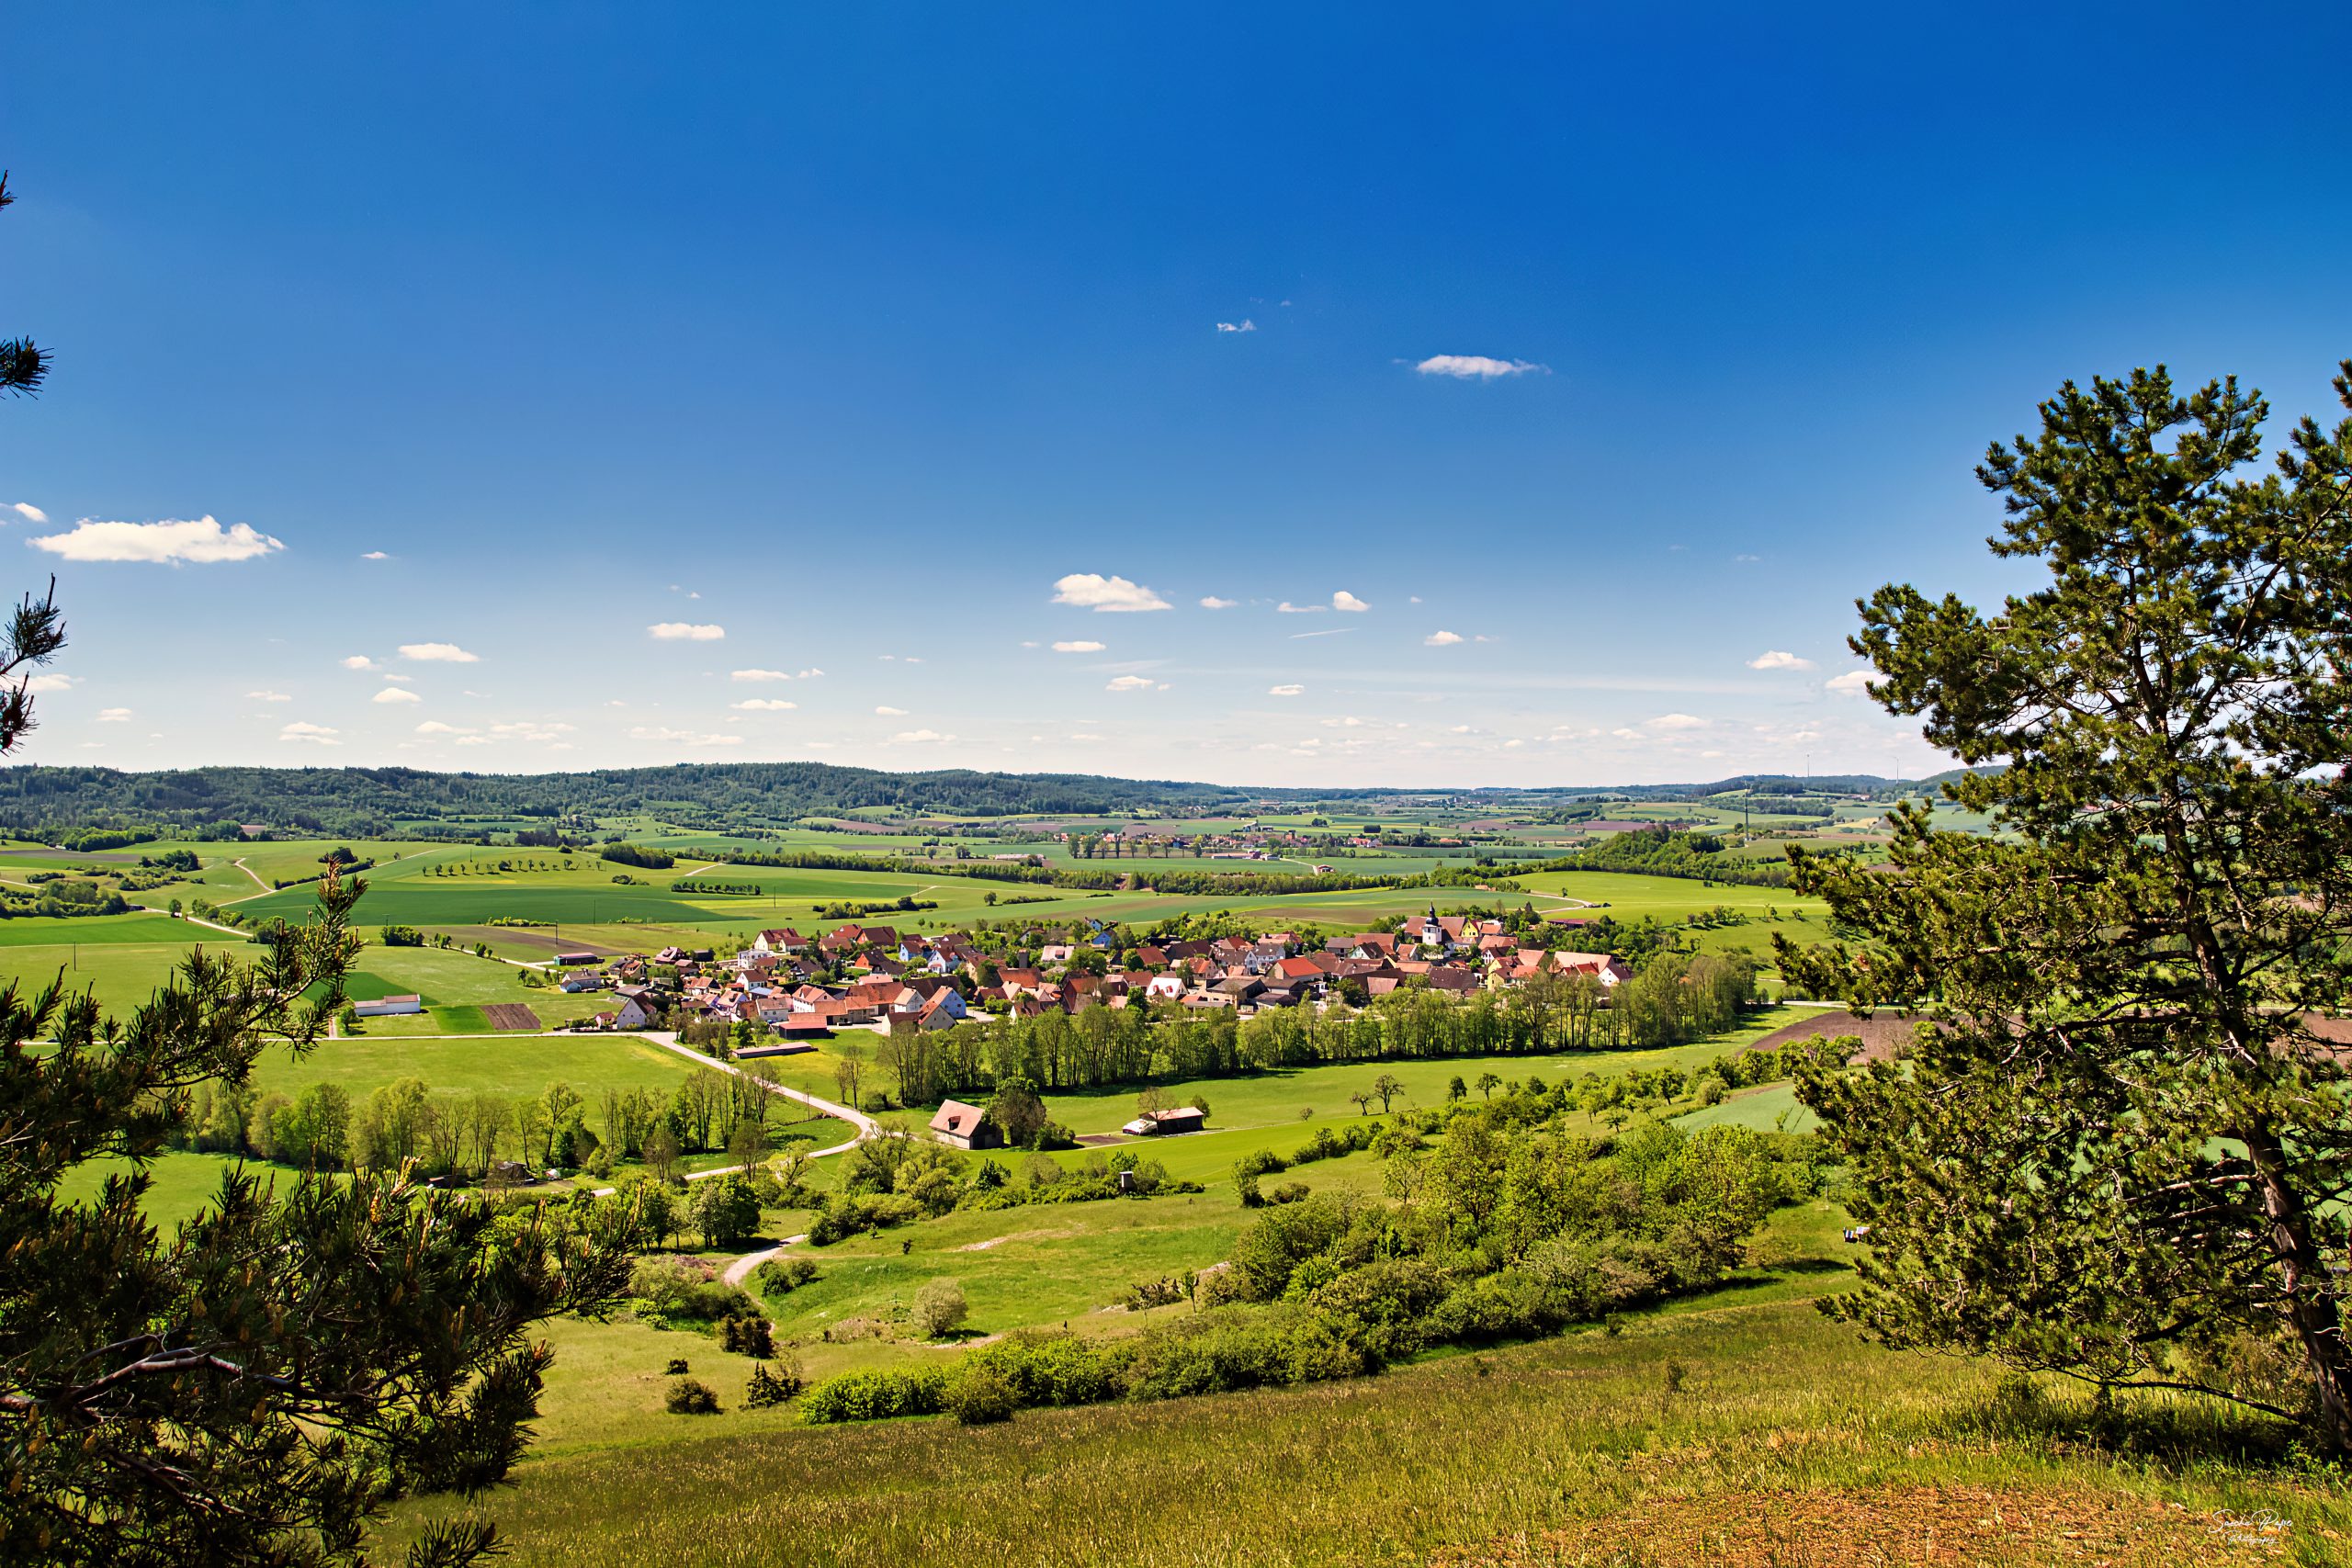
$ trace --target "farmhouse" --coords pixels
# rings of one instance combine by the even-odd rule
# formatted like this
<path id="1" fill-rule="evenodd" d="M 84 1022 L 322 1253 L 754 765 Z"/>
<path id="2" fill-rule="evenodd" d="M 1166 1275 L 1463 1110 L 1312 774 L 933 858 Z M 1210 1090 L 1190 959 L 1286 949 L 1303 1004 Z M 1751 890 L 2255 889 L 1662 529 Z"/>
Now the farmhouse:
<path id="1" fill-rule="evenodd" d="M 1002 1146 L 1003 1140 L 1000 1130 L 987 1119 L 982 1109 L 965 1102 L 950 1100 L 944 1101 L 929 1125 L 931 1132 L 943 1142 L 968 1150 Z"/>

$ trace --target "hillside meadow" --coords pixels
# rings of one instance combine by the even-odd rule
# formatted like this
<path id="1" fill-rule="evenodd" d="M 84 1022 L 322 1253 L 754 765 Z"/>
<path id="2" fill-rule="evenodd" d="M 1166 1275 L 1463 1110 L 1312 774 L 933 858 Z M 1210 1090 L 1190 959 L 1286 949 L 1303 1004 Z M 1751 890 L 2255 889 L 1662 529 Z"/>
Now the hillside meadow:
<path id="1" fill-rule="evenodd" d="M 1471 1568 L 1984 1564 L 2245 1565 L 2344 1562 L 2352 1510 L 2335 1481 L 2188 1404 L 2153 1404 L 2106 1425 L 2064 1389 L 2019 1394 L 1982 1364 L 1885 1351 L 1820 1316 L 1811 1301 L 1846 1278 L 1832 1260 L 1783 1254 L 1708 1297 L 1560 1338 L 1427 1359 L 1373 1378 L 1288 1390 L 1021 1414 L 1002 1427 L 961 1427 L 944 1418 L 796 1429 L 787 1412 L 740 1409 L 743 1360 L 697 1347 L 691 1362 L 723 1393 L 718 1417 L 662 1415 L 658 1356 L 686 1337 L 645 1331 L 640 1350 L 606 1325 L 561 1329 L 540 1449 L 486 1506 L 524 1565 L 879 1568 L 942 1560 L 1091 1567 L 1393 1563 Z M 389 1532 L 394 1541 L 452 1505 L 434 1499 L 404 1507 Z"/>

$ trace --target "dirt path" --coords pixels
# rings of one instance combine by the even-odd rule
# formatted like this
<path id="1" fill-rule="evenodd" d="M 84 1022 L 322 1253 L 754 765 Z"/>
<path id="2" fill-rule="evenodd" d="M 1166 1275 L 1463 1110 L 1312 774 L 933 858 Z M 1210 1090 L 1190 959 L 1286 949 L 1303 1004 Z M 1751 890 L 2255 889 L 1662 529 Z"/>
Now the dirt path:
<path id="1" fill-rule="evenodd" d="M 786 1238 L 776 1246 L 744 1255 L 732 1261 L 721 1276 L 725 1283 L 740 1286 L 762 1264 L 776 1257 L 786 1247 L 808 1243 L 808 1235 L 804 1234 Z"/>

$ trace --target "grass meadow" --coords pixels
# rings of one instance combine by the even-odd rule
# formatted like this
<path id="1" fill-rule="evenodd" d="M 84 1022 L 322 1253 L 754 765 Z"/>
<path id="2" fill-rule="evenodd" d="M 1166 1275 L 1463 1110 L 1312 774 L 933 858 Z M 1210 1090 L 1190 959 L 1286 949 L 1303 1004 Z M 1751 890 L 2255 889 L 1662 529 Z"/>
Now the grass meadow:
<path id="1" fill-rule="evenodd" d="M 787 1412 L 741 1408 L 746 1363 L 703 1338 L 624 1322 L 560 1325 L 540 1446 L 487 1506 L 522 1564 L 634 1568 L 651 1562 L 703 1568 L 1001 1562 L 1064 1568 L 1407 1563 L 1445 1568 L 1922 1564 L 2221 1565 L 2342 1562 L 2352 1507 L 2331 1476 L 2282 1461 L 2254 1431 L 2222 1427 L 2185 1403 L 2135 1407 L 2124 1422 L 2101 1427 L 2077 1396 L 2001 1397 L 1989 1366 L 1879 1348 L 1815 1311 L 1814 1300 L 1849 1280 L 1834 1248 L 1838 1214 L 1819 1203 L 1790 1214 L 1760 1245 L 1758 1266 L 1713 1295 L 1556 1339 L 1430 1358 L 1373 1378 L 1288 1390 L 1021 1414 L 1003 1426 L 966 1428 L 939 1418 L 803 1429 Z M 716 1417 L 663 1415 L 662 1362 L 684 1354 L 728 1407 Z M 830 1259 L 811 1292 L 869 1290 L 856 1266 Z M 387 1533 L 395 1542 L 426 1518 L 463 1506 L 431 1499 L 404 1508 Z"/>

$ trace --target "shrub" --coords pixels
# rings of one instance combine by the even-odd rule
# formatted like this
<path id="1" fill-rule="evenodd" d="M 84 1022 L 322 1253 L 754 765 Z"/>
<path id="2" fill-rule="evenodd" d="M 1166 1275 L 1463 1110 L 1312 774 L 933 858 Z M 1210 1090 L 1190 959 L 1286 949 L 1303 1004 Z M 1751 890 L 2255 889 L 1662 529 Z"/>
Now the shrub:
<path id="1" fill-rule="evenodd" d="M 665 1406 L 671 1414 L 686 1415 L 716 1415 L 721 1411 L 716 1392 L 707 1385 L 694 1378 L 680 1378 L 669 1390 Z"/>
<path id="2" fill-rule="evenodd" d="M 948 1382 L 947 1409 L 960 1424 L 969 1426 L 999 1422 L 1008 1419 L 1021 1404 L 1018 1394 L 1011 1382 L 989 1368 L 966 1366 Z"/>
<path id="3" fill-rule="evenodd" d="M 1234 1170 L 1237 1178 L 1275 1173 L 1287 1169 L 1289 1162 L 1272 1150 L 1261 1148 L 1248 1153 L 1235 1162 Z"/>
<path id="4" fill-rule="evenodd" d="M 1311 1189 L 1304 1182 L 1292 1182 L 1275 1189 L 1266 1196 L 1270 1203 L 1280 1205 L 1299 1202 L 1310 1196 Z"/>
<path id="5" fill-rule="evenodd" d="M 804 1256 L 779 1257 L 763 1262 L 755 1271 L 754 1277 L 763 1291 L 774 1294 L 788 1293 L 817 1278 L 819 1271 L 813 1260 Z"/>
<path id="6" fill-rule="evenodd" d="M 763 1315 L 728 1315 L 720 1324 L 722 1346 L 726 1350 L 764 1359 L 774 1355 L 772 1325 Z"/>
<path id="7" fill-rule="evenodd" d="M 927 1281 L 917 1294 L 914 1310 L 914 1321 L 926 1337 L 941 1337 L 961 1326 L 968 1315 L 968 1303 L 959 1285 L 954 1280 L 942 1278 Z"/>
<path id="8" fill-rule="evenodd" d="M 745 1403 L 748 1408 L 768 1408 L 786 1402 L 799 1393 L 807 1384 L 797 1359 L 788 1356 L 779 1360 L 774 1369 L 765 1364 L 755 1364 L 747 1384 Z"/>
<path id="9" fill-rule="evenodd" d="M 758 1309 L 748 1294 L 739 1287 L 725 1283 L 712 1266 L 693 1258 L 640 1258 L 631 1274 L 630 1293 L 642 1303 L 644 1310 L 663 1317 L 714 1322 L 732 1316 L 755 1316 Z"/>
<path id="10" fill-rule="evenodd" d="M 688 1360 L 684 1358 L 673 1358 L 665 1364 L 664 1375 L 678 1376 L 687 1373 L 690 1370 Z"/>
<path id="11" fill-rule="evenodd" d="M 814 1424 L 935 1414 L 945 1408 L 947 1380 L 942 1370 L 931 1366 L 887 1371 L 870 1369 L 840 1374 L 810 1388 L 802 1398 L 803 1419 Z"/>

